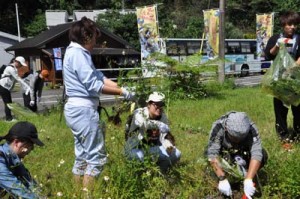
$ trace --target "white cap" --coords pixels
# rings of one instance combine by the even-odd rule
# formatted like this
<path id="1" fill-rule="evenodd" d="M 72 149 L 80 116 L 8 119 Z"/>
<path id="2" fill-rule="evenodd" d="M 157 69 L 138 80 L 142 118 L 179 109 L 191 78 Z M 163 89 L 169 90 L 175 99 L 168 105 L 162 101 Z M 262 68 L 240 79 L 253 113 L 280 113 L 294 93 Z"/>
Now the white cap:
<path id="1" fill-rule="evenodd" d="M 21 62 L 19 63 L 23 66 L 27 66 L 27 65 L 24 58 L 25 57 L 19 56 L 15 58 L 15 61 Z"/>
<path id="2" fill-rule="evenodd" d="M 153 92 L 153 93 L 149 95 L 148 99 L 146 101 L 147 103 L 151 101 L 154 102 L 160 102 L 164 101 L 165 97 L 165 95 L 163 93 L 159 92 Z"/>

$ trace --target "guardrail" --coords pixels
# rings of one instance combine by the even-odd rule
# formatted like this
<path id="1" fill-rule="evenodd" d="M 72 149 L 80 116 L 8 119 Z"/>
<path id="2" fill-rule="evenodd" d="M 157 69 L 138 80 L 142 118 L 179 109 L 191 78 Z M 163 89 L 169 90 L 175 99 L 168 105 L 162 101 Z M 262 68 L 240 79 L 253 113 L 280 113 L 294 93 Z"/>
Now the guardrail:
<path id="1" fill-rule="evenodd" d="M 252 69 L 239 70 L 235 70 L 225 71 L 225 74 L 228 75 L 232 75 L 241 73 L 242 71 L 247 72 L 253 72 L 251 73 L 260 72 L 265 72 L 269 68 L 272 63 L 272 61 L 251 61 L 247 62 L 243 62 L 242 64 L 246 64 L 249 65 L 253 64 L 257 64 L 260 65 L 260 68 Z M 133 67 L 129 68 L 101 68 L 96 70 L 100 70 L 102 72 L 106 72 L 106 71 L 110 72 L 115 71 L 125 71 L 138 70 L 142 70 L 142 68 L 138 67 Z M 133 77 L 127 78 L 123 77 L 120 79 L 131 79 L 133 80 L 141 78 L 141 77 Z M 241 66 L 241 63 L 234 62 L 230 62 L 235 65 L 237 64 Z M 112 76 L 111 80 L 116 80 L 119 78 L 113 77 Z M 144 78 L 152 78 L 150 77 L 142 77 Z M 264 65 L 265 63 L 265 67 L 261 67 Z M 210 64 L 213 65 L 217 65 L 215 64 Z"/>

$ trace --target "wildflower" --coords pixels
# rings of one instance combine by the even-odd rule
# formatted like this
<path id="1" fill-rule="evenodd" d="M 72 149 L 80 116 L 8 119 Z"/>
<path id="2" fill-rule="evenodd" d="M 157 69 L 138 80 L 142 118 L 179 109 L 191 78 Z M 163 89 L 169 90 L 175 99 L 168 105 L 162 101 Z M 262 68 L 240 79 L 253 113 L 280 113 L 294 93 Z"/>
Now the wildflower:
<path id="1" fill-rule="evenodd" d="M 60 164 L 64 164 L 65 162 L 62 158 L 60 161 Z"/>
<path id="2" fill-rule="evenodd" d="M 108 176 L 104 176 L 104 180 L 107 181 L 109 180 L 109 177 Z"/>
<path id="3" fill-rule="evenodd" d="M 57 196 L 59 197 L 63 196 L 63 193 L 61 192 L 57 192 Z"/>
<path id="4" fill-rule="evenodd" d="M 85 186 L 82 190 L 82 191 L 87 192 L 88 192 L 88 190 Z"/>

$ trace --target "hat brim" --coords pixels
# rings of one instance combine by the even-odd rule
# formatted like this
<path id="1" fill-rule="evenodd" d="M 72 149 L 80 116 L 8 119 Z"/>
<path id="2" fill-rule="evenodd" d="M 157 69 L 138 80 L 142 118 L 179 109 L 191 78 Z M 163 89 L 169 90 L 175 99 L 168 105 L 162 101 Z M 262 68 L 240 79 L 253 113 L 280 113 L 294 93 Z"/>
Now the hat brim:
<path id="1" fill-rule="evenodd" d="M 44 143 L 40 140 L 37 138 L 31 138 L 31 141 L 35 144 L 39 146 L 44 146 Z"/>

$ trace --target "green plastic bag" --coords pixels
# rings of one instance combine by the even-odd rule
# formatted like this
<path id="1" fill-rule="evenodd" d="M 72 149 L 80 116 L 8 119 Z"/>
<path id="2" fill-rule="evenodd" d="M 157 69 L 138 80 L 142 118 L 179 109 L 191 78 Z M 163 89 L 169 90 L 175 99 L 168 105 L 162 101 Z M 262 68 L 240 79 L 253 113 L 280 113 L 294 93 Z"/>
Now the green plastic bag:
<path id="1" fill-rule="evenodd" d="M 287 106 L 291 105 L 298 106 L 300 103 L 300 66 L 295 63 L 294 59 L 290 55 L 285 47 L 282 45 L 275 59 L 267 73 L 263 76 L 262 81 L 262 87 L 263 91 L 274 96 L 274 97 L 279 99 Z"/>

